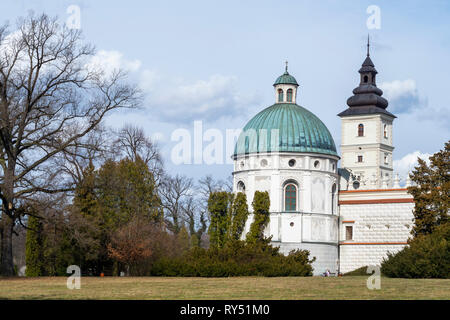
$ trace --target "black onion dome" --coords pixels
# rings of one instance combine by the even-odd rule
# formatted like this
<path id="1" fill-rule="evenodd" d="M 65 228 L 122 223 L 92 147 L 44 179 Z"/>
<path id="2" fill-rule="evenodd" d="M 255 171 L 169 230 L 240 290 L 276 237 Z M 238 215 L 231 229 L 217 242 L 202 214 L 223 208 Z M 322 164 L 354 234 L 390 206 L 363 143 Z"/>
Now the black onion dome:
<path id="1" fill-rule="evenodd" d="M 359 73 L 369 72 L 373 72 L 378 73 L 376 69 L 375 68 L 374 64 L 370 58 L 370 56 L 367 56 L 365 60 L 362 65 L 362 66 L 359 71 Z"/>
<path id="2" fill-rule="evenodd" d="M 369 114 L 380 113 L 386 114 L 394 117 L 396 117 L 385 109 L 388 107 L 388 101 L 382 97 L 383 91 L 376 86 L 376 80 L 375 82 L 377 72 L 368 52 L 367 56 L 359 70 L 361 81 L 358 87 L 353 90 L 353 94 L 347 101 L 348 109 L 338 114 L 338 116 L 345 116 Z"/>

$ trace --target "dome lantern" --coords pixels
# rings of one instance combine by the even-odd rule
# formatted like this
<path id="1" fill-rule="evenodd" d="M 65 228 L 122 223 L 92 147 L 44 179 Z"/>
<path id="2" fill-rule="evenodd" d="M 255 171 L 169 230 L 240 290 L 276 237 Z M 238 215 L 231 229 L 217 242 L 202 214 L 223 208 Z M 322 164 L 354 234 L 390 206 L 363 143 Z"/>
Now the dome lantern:
<path id="1" fill-rule="evenodd" d="M 296 99 L 298 84 L 295 78 L 288 73 L 288 62 L 286 62 L 285 72 L 281 76 L 277 78 L 274 84 L 275 92 L 276 97 L 275 98 L 276 103 L 289 103 L 296 104 Z"/>

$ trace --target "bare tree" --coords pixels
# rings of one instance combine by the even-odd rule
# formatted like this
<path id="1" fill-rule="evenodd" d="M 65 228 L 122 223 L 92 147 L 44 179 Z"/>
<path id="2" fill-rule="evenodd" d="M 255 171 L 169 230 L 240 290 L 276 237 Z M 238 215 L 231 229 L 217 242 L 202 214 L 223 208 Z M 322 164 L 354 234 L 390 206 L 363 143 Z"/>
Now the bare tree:
<path id="1" fill-rule="evenodd" d="M 67 148 L 52 159 L 52 167 L 61 169 L 61 176 L 64 176 L 68 180 L 68 184 L 79 184 L 83 179 L 83 175 L 87 166 L 91 163 L 95 166 L 101 166 L 107 159 L 114 158 L 114 154 L 111 150 L 110 142 L 110 132 L 101 126 L 98 126 L 80 139 L 74 145 Z"/>
<path id="2" fill-rule="evenodd" d="M 138 90 L 124 82 L 126 76 L 121 70 L 107 74 L 96 68 L 89 67 L 89 59 L 95 52 L 92 46 L 82 44 L 80 30 L 70 30 L 58 24 L 56 19 L 43 14 L 37 17 L 33 15 L 18 21 L 17 32 L 9 33 L 7 27 L 0 28 L 0 196 L 2 203 L 0 230 L 2 242 L 0 274 L 13 275 L 12 236 L 14 225 L 20 217 L 20 211 L 16 210 L 22 201 L 30 199 L 40 193 L 55 193 L 72 189 L 65 179 L 61 179 L 63 168 L 54 167 L 52 159 L 64 152 L 76 152 L 76 148 L 82 145 L 83 137 L 96 128 L 110 111 L 120 108 L 132 108 L 141 104 L 141 96 Z"/>
<path id="3" fill-rule="evenodd" d="M 144 161 L 152 172 L 154 176 L 156 184 L 159 185 L 164 172 L 162 159 L 157 146 L 150 138 L 146 136 L 144 131 L 142 128 L 127 124 L 117 134 L 118 138 L 114 144 L 116 154 L 121 154 L 134 161 L 138 157 Z"/>
<path id="4" fill-rule="evenodd" d="M 159 191 L 164 212 L 165 222 L 168 229 L 172 232 L 176 234 L 181 230 L 186 220 L 184 215 L 186 212 L 185 208 L 187 204 L 193 196 L 195 190 L 193 180 L 184 176 L 177 175 L 174 177 L 164 176 L 161 183 Z"/>
<path id="5" fill-rule="evenodd" d="M 230 177 L 226 180 L 216 180 L 210 175 L 206 175 L 206 176 L 202 178 L 198 181 L 200 194 L 203 199 L 207 201 L 208 200 L 211 193 L 217 191 L 224 191 L 231 192 L 232 190 L 232 178 Z"/>
<path id="6" fill-rule="evenodd" d="M 204 233 L 205 233 L 208 227 L 208 213 L 204 210 L 201 202 L 197 199 L 191 196 L 182 204 L 182 209 L 184 220 L 188 227 L 189 232 L 190 236 L 195 235 L 200 245 Z"/>

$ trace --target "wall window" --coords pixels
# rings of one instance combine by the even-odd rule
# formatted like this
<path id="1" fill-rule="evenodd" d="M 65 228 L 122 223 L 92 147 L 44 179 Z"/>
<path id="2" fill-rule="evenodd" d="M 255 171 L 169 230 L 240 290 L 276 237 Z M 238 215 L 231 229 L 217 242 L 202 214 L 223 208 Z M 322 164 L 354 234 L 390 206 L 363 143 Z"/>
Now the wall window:
<path id="1" fill-rule="evenodd" d="M 320 161 L 316 160 L 313 165 L 314 165 L 314 168 L 319 169 L 320 167 Z"/>
<path id="2" fill-rule="evenodd" d="M 284 98 L 283 94 L 283 90 L 281 89 L 279 89 L 278 92 L 278 102 L 283 102 Z"/>
<path id="3" fill-rule="evenodd" d="M 357 162 L 361 163 L 362 161 L 363 163 L 363 156 L 362 155 L 358 155 L 357 160 Z"/>
<path id="4" fill-rule="evenodd" d="M 296 202 L 297 194 L 297 187 L 293 184 L 287 184 L 285 188 L 285 211 L 296 211 L 296 206 L 297 200 Z"/>
<path id="5" fill-rule="evenodd" d="M 237 188 L 238 192 L 245 192 L 245 184 L 241 181 L 239 181 L 237 185 Z"/>
<path id="6" fill-rule="evenodd" d="M 386 153 L 384 156 L 384 162 L 385 164 L 389 164 L 388 156 Z"/>
<path id="7" fill-rule="evenodd" d="M 387 138 L 387 126 L 385 123 L 384 128 L 384 138 Z"/>
<path id="8" fill-rule="evenodd" d="M 345 240 L 353 240 L 353 226 L 346 226 L 345 231 L 346 229 L 346 235 Z"/>
<path id="9" fill-rule="evenodd" d="M 288 89 L 287 92 L 287 102 L 292 102 L 293 92 L 293 90 L 292 89 Z"/>
<path id="10" fill-rule="evenodd" d="M 363 124 L 359 124 L 358 127 L 358 136 L 364 136 L 364 126 Z"/>

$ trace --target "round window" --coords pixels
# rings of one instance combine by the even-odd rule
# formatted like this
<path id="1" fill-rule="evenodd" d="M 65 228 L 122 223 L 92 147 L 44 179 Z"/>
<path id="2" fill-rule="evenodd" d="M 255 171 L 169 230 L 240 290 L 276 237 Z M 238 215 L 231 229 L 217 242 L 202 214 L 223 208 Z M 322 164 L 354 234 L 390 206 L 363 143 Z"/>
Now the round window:
<path id="1" fill-rule="evenodd" d="M 290 167 L 294 167 L 296 163 L 295 159 L 290 159 L 292 160 L 289 160 L 288 164 Z"/>
<path id="2" fill-rule="evenodd" d="M 317 159 L 314 163 L 314 166 L 317 170 L 320 166 L 320 163 Z"/>
<path id="3" fill-rule="evenodd" d="M 241 161 L 240 163 L 240 167 L 243 168 L 244 168 L 244 164 L 245 166 L 244 161 Z"/>
<path id="4" fill-rule="evenodd" d="M 268 161 L 265 159 L 261 160 L 261 161 L 260 165 L 261 163 L 261 167 L 266 167 L 268 165 Z"/>
<path id="5" fill-rule="evenodd" d="M 290 225 L 292 228 L 294 226 L 294 222 L 291 222 Z"/>
<path id="6" fill-rule="evenodd" d="M 353 187 L 354 189 L 358 189 L 360 187 L 360 183 L 358 181 L 354 181 L 353 183 Z"/>

